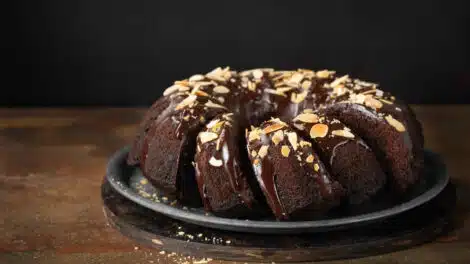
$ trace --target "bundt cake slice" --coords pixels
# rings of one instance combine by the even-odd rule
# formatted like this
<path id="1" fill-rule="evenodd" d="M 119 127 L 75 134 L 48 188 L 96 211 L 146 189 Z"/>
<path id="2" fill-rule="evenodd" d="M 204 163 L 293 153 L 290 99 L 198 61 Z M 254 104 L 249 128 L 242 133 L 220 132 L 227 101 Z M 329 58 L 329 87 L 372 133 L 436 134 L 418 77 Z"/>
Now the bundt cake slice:
<path id="1" fill-rule="evenodd" d="M 330 83 L 326 89 L 339 90 L 343 92 L 329 100 L 330 104 L 326 107 L 325 112 L 343 122 L 365 140 L 369 146 L 373 149 L 386 172 L 389 176 L 395 191 L 404 192 L 417 181 L 420 175 L 423 159 L 423 142 L 419 124 L 410 113 L 411 109 L 395 102 L 394 96 L 388 97 L 373 84 L 357 80 L 352 80 L 346 75 Z"/>
<path id="2" fill-rule="evenodd" d="M 254 127 L 246 133 L 248 143 L 247 147 L 255 175 L 269 205 L 275 216 L 279 219 L 285 219 L 304 210 L 314 209 L 315 212 L 324 212 L 339 203 L 344 191 L 340 184 L 332 179 L 320 159 L 314 151 L 310 143 L 301 139 L 296 132 L 285 123 L 276 118 L 262 123 L 260 127 Z"/>
<path id="3" fill-rule="evenodd" d="M 293 119 L 293 126 L 297 128 L 303 136 L 309 137 L 316 147 L 324 161 L 328 161 L 327 165 L 332 177 L 340 183 L 346 190 L 348 201 L 353 204 L 358 204 L 364 202 L 379 191 L 386 184 L 386 176 L 381 167 L 374 154 L 364 141 L 340 121 L 336 119 L 323 114 L 319 111 L 314 111 L 310 109 L 306 109 Z"/>
<path id="4" fill-rule="evenodd" d="M 254 177 L 250 168 L 246 163 L 247 157 L 242 157 L 246 153 L 245 149 L 239 149 L 240 145 L 239 143 L 244 141 L 244 138 L 242 133 L 234 116 L 232 113 L 219 115 L 207 124 L 205 129 L 198 134 L 197 139 L 197 148 L 195 158 L 196 178 L 199 190 L 205 209 L 215 214 L 240 216 L 248 212 L 256 201 L 255 196 L 252 189 Z"/>
<path id="5" fill-rule="evenodd" d="M 176 194 L 183 201 L 193 205 L 200 205 L 200 201 L 196 183 L 194 176 L 194 168 L 192 164 L 194 157 L 196 145 L 196 138 L 198 133 L 206 123 L 219 113 L 223 113 L 228 110 L 222 105 L 215 103 L 213 98 L 202 92 L 193 88 L 193 91 L 182 100 L 176 99 L 179 97 L 172 98 L 169 106 L 152 122 L 145 136 L 141 149 L 140 162 L 140 166 L 144 175 L 148 178 L 151 183 L 164 189 L 170 194 Z M 194 83 L 188 82 L 189 86 L 194 86 Z"/>
<path id="6" fill-rule="evenodd" d="M 152 124 L 158 117 L 169 105 L 171 101 L 169 97 L 161 97 L 154 102 L 152 106 L 148 109 L 143 118 L 139 126 L 136 137 L 134 139 L 131 150 L 127 158 L 128 165 L 135 165 L 139 164 L 143 145 L 145 140 L 145 137 L 148 131 Z"/>

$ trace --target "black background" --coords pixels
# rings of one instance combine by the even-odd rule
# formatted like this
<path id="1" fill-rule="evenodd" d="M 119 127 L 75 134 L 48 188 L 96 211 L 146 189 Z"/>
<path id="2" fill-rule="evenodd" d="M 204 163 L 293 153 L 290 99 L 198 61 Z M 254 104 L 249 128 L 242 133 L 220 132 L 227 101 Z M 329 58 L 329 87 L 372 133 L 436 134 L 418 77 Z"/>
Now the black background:
<path id="1" fill-rule="evenodd" d="M 4 86 L 0 104 L 10 106 L 63 105 L 112 105 L 116 106 L 149 105 L 173 80 L 186 78 L 194 73 L 206 72 L 217 66 L 230 66 L 236 70 L 257 67 L 331 69 L 381 83 L 382 87 L 411 103 L 470 103 L 470 69 L 469 10 L 467 1 L 224 1 L 158 1 L 92 0 L 70 1 L 46 1 L 16 1 L 14 26 L 16 35 L 14 73 L 7 76 L 12 85 Z"/>

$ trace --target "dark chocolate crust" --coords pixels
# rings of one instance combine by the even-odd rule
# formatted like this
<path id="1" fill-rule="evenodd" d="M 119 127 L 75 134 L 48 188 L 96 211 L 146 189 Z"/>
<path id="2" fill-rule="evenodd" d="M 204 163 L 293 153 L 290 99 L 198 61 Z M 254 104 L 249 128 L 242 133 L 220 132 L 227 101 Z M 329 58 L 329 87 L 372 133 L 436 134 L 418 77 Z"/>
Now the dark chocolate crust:
<path id="1" fill-rule="evenodd" d="M 396 196 L 400 196 L 418 181 L 423 165 L 423 140 L 420 124 L 409 106 L 379 89 L 377 84 L 352 78 L 347 75 L 337 76 L 335 72 L 326 70 L 316 71 L 301 69 L 294 71 L 276 71 L 272 69 L 256 69 L 239 72 L 219 67 L 206 74 L 196 74 L 187 79 L 178 81 L 164 91 L 164 95 L 155 102 L 143 118 L 128 158 L 129 165 L 138 165 L 150 182 L 178 196 L 189 204 L 204 205 L 207 210 L 219 214 L 228 214 L 236 217 L 263 210 L 261 205 L 267 206 L 278 219 L 286 219 L 302 211 L 324 212 L 345 202 L 357 204 L 372 199 L 376 193 L 388 186 Z"/>

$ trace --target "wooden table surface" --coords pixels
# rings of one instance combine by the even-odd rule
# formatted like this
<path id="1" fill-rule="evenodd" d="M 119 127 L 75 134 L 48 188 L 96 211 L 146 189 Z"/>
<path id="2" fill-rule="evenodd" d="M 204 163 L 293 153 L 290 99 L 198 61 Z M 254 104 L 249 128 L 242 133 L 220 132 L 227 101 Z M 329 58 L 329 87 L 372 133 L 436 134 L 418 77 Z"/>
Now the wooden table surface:
<path id="1" fill-rule="evenodd" d="M 107 225 L 103 214 L 100 196 L 100 187 L 108 157 L 116 150 L 130 142 L 136 130 L 136 126 L 145 109 L 0 109 L 0 263 L 136 263 L 181 263 L 185 261 L 173 261 L 161 256 L 157 250 L 145 248 L 124 237 Z M 411 249 L 384 255 L 346 261 L 323 262 L 330 263 L 470 263 L 470 105 L 454 106 L 414 106 L 418 117 L 423 124 L 427 148 L 442 154 L 447 164 L 452 181 L 457 185 L 458 200 L 456 218 L 456 230 L 434 242 Z"/>

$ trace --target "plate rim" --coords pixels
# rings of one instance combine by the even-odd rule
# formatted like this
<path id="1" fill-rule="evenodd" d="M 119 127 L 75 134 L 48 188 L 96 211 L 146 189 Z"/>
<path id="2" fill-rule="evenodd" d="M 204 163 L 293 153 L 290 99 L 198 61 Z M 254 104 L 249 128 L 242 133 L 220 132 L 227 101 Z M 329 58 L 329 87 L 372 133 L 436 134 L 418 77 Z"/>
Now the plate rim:
<path id="1" fill-rule="evenodd" d="M 277 233 L 296 232 L 323 232 L 329 230 L 341 228 L 351 225 L 364 224 L 385 219 L 405 212 L 424 204 L 436 197 L 445 187 L 449 181 L 449 176 L 445 165 L 438 154 L 424 148 L 425 156 L 433 156 L 440 166 L 436 166 L 438 171 L 433 174 L 439 175 L 435 184 L 430 188 L 418 196 L 410 200 L 386 209 L 352 216 L 328 219 L 301 221 L 273 221 L 247 220 L 227 218 L 211 215 L 203 215 L 187 210 L 180 209 L 163 203 L 156 203 L 142 197 L 119 180 L 119 174 L 120 164 L 127 156 L 127 154 L 130 150 L 130 146 L 125 146 L 114 153 L 110 158 L 107 164 L 106 173 L 106 178 L 112 187 L 122 195 L 134 202 L 151 210 L 181 221 L 207 227 L 225 230 L 253 233 L 269 233 L 273 234 Z"/>

